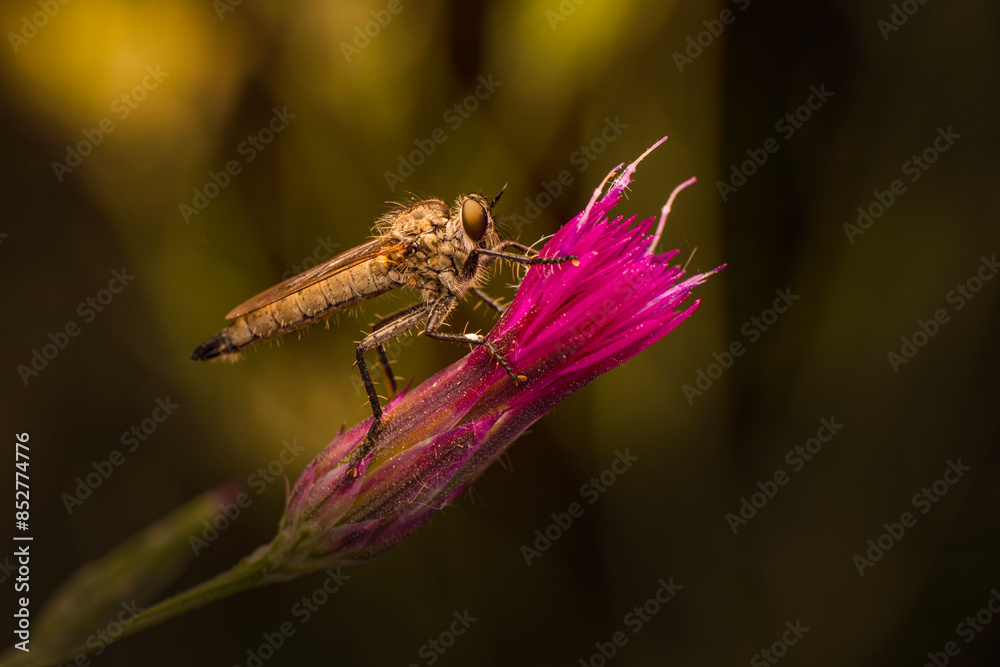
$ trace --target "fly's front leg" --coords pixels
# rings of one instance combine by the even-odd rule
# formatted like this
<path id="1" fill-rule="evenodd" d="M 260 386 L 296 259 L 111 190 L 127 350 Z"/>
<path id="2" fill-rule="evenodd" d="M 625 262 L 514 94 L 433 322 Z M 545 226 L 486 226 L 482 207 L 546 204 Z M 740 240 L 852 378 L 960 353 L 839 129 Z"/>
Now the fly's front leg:
<path id="1" fill-rule="evenodd" d="M 525 255 L 520 255 L 502 250 L 493 250 L 482 248 L 477 248 L 477 253 L 489 256 L 508 260 L 523 265 L 532 265 L 555 264 L 561 263 L 569 261 L 577 264 L 578 256 L 570 255 L 555 257 L 543 257 L 536 255 L 531 256 Z M 511 241 L 505 241 L 498 247 L 515 247 L 526 252 L 531 250 L 524 245 Z"/>
<path id="2" fill-rule="evenodd" d="M 364 358 L 364 352 L 374 348 L 381 348 L 384 343 L 405 333 L 425 320 L 431 312 L 430 305 L 418 304 L 381 320 L 390 320 L 364 338 L 359 344 L 356 354 L 357 364 L 366 390 L 373 414 L 372 422 L 361 445 L 356 449 L 351 457 L 351 472 L 356 475 L 356 464 L 369 454 L 374 446 L 374 436 L 382 421 L 383 411 Z"/>
<path id="3" fill-rule="evenodd" d="M 424 332 L 430 338 L 438 340 L 484 346 L 497 361 L 515 383 L 528 380 L 526 376 L 515 373 L 509 363 L 490 341 L 480 334 L 459 334 L 445 333 L 438 330 L 453 307 L 457 298 L 453 296 L 444 296 L 433 304 Z"/>
<path id="4" fill-rule="evenodd" d="M 498 245 L 497 250 L 504 250 L 511 247 L 515 248 L 524 252 L 526 256 L 533 256 L 532 253 L 537 254 L 532 248 L 516 241 L 510 240 L 504 240 Z"/>

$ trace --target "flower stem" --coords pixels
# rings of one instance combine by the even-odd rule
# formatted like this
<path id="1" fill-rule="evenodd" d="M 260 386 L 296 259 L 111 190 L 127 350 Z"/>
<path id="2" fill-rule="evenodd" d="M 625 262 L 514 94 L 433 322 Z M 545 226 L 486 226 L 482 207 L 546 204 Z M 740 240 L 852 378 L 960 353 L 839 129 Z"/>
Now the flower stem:
<path id="1" fill-rule="evenodd" d="M 267 547 L 262 547 L 225 572 L 140 612 L 122 624 L 123 631 L 113 639 L 116 642 L 175 617 L 195 610 L 210 603 L 249 589 L 268 584 L 281 578 L 272 576 L 274 566 L 266 551 Z M 97 647 L 90 645 L 81 645 L 58 656 L 51 654 L 17 660 L 11 664 L 37 666 L 58 664 L 89 653 Z"/>
<path id="2" fill-rule="evenodd" d="M 249 589 L 269 583 L 266 574 L 271 566 L 267 559 L 252 560 L 248 558 L 242 560 L 230 569 L 177 595 L 144 610 L 132 618 L 125 626 L 124 632 L 116 641 L 147 629 L 172 618 L 197 609 L 210 603 Z"/>

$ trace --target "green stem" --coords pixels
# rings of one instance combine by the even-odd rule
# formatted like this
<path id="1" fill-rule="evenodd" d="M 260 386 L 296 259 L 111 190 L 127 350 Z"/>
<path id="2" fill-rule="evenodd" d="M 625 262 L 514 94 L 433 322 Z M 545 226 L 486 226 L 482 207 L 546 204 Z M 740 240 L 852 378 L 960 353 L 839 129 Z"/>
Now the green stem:
<path id="1" fill-rule="evenodd" d="M 267 583 L 265 575 L 271 564 L 264 558 L 251 563 L 245 558 L 229 570 L 151 607 L 134 616 L 125 626 L 124 631 L 117 641 L 159 624 L 174 617 L 187 613 L 215 601 Z"/>
<path id="2" fill-rule="evenodd" d="M 116 642 L 175 617 L 195 610 L 210 603 L 249 589 L 268 584 L 279 579 L 268 577 L 274 565 L 264 552 L 265 546 L 244 559 L 228 570 L 179 594 L 142 611 L 123 624 L 123 632 L 115 638 Z M 82 654 L 87 654 L 94 650 L 94 646 L 81 645 L 56 657 L 50 655 L 33 660 L 29 656 L 15 661 L 11 664 L 30 666 L 56 665 Z"/>

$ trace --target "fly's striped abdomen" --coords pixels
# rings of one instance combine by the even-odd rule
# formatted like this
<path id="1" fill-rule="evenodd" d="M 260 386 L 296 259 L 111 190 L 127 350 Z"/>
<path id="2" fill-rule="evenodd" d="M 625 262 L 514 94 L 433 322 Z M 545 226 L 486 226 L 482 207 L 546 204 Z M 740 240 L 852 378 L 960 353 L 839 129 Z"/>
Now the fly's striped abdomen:
<path id="1" fill-rule="evenodd" d="M 372 298 L 398 286 L 389 276 L 390 262 L 377 258 L 359 263 L 314 284 L 309 285 L 278 300 L 237 318 L 225 329 L 216 336 L 202 344 L 192 355 L 193 360 L 205 360 L 235 354 L 262 340 L 270 339 L 301 328 L 318 321 L 367 299 Z"/>

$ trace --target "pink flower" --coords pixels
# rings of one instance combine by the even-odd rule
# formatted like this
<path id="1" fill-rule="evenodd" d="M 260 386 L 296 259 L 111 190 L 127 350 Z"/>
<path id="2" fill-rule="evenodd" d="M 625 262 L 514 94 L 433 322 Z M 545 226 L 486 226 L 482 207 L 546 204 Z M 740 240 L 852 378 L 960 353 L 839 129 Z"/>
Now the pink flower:
<path id="1" fill-rule="evenodd" d="M 368 420 L 338 435 L 305 470 L 289 494 L 276 538 L 250 558 L 267 557 L 268 580 L 278 580 L 316 569 L 366 562 L 404 539 L 477 479 L 528 427 L 572 393 L 664 337 L 697 309 L 699 300 L 683 305 L 693 289 L 718 269 L 682 280 L 683 268 L 669 263 L 678 251 L 655 254 L 655 248 L 674 197 L 695 179 L 685 182 L 672 193 L 651 236 L 653 217 L 633 225 L 634 218 L 609 218 L 642 158 L 664 141 L 664 137 L 620 173 L 603 196 L 604 180 L 583 212 L 561 228 L 540 251 L 543 256 L 575 255 L 579 262 L 530 267 L 512 303 L 488 337 L 518 373 L 529 379 L 515 384 L 482 346 L 415 388 L 400 395 L 387 406 L 372 452 L 358 463 L 356 476 L 349 468 L 350 454 L 364 439 Z"/>

